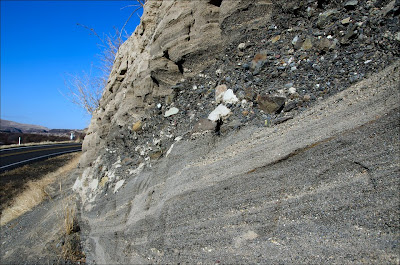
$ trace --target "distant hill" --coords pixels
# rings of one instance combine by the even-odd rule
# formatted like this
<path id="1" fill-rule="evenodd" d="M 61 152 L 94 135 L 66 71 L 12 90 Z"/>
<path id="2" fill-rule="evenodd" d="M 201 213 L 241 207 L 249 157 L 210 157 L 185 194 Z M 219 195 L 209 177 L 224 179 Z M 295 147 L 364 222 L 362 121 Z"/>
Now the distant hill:
<path id="1" fill-rule="evenodd" d="M 50 131 L 50 129 L 46 127 L 37 125 L 25 124 L 15 122 L 7 120 L 0 119 L 0 131 L 4 132 L 17 133 L 46 133 Z"/>
<path id="2" fill-rule="evenodd" d="M 70 140 L 71 132 L 74 132 L 74 139 L 83 139 L 85 135 L 85 130 L 63 129 L 50 129 L 46 127 L 37 125 L 25 124 L 15 122 L 6 120 L 0 119 L 0 145 L 4 145 L 15 144 L 19 142 L 19 137 L 23 141 L 20 143 L 29 143 L 44 142 L 48 141 L 52 142 L 57 141 L 65 141 Z"/>

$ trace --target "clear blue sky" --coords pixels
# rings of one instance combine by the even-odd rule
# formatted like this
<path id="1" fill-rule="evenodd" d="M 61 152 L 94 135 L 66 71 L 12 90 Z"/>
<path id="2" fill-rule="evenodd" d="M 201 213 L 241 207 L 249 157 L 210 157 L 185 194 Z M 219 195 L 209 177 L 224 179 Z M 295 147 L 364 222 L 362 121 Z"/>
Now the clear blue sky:
<path id="1" fill-rule="evenodd" d="M 77 74 L 90 70 L 91 64 L 98 65 L 97 55 L 101 52 L 98 46 L 99 40 L 91 34 L 89 30 L 77 25 L 77 23 L 93 28 L 100 35 L 104 33 L 114 33 L 113 27 L 121 28 L 135 7 L 122 8 L 135 3 L 133 0 L 129 1 L 5 1 L 1 0 L 1 118 L 17 122 L 44 126 L 53 129 L 82 129 L 88 126 L 90 122 L 90 116 L 67 100 L 59 91 L 65 91 L 64 79 L 66 73 Z M 126 28 L 127 32 L 131 34 L 139 23 L 142 10 L 133 15 Z"/>

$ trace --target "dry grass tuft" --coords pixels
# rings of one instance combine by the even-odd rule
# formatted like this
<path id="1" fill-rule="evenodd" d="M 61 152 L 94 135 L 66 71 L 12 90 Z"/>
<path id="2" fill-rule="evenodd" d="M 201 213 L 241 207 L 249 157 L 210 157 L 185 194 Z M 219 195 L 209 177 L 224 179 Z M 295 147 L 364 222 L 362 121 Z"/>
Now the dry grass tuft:
<path id="1" fill-rule="evenodd" d="M 85 256 L 82 250 L 80 242 L 80 227 L 78 223 L 76 212 L 76 204 L 73 199 L 73 196 L 66 197 L 63 192 L 61 182 L 60 183 L 60 191 L 62 198 L 62 215 L 63 225 L 61 228 L 64 237 L 61 254 L 62 259 L 66 261 L 71 261 L 75 263 L 85 262 Z"/>
<path id="2" fill-rule="evenodd" d="M 29 181 L 27 184 L 27 188 L 15 198 L 13 200 L 10 207 L 4 209 L 1 215 L 0 226 L 2 226 L 14 219 L 29 211 L 34 207 L 41 203 L 46 197 L 50 198 L 49 191 L 49 185 L 67 174 L 72 170 L 77 167 L 78 161 L 79 163 L 80 154 L 76 154 L 75 156 L 69 163 L 55 171 L 48 174 L 42 178 L 37 180 Z"/>

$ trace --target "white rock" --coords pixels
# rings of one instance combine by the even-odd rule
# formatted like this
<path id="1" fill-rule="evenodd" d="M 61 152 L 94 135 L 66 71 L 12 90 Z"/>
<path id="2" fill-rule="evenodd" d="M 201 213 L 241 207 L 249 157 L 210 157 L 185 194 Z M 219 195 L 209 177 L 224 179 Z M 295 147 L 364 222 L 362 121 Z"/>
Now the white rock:
<path id="1" fill-rule="evenodd" d="M 140 163 L 138 167 L 134 169 L 130 169 L 129 172 L 130 175 L 134 174 L 136 175 L 140 173 L 144 167 L 145 165 L 144 163 Z"/>
<path id="2" fill-rule="evenodd" d="M 292 94 L 296 93 L 296 88 L 294 87 L 290 87 L 288 91 L 289 91 L 290 94 Z"/>
<path id="3" fill-rule="evenodd" d="M 125 180 L 121 180 L 119 181 L 115 184 L 114 193 L 116 193 L 117 192 L 119 188 L 121 188 L 124 183 Z"/>
<path id="4" fill-rule="evenodd" d="M 96 189 L 98 185 L 98 180 L 97 179 L 93 179 L 90 184 L 89 186 L 92 191 L 96 190 Z"/>
<path id="5" fill-rule="evenodd" d="M 176 114 L 179 112 L 179 109 L 175 107 L 172 107 L 172 108 L 165 112 L 165 113 L 164 117 L 168 117 Z"/>
<path id="6" fill-rule="evenodd" d="M 82 175 L 83 176 L 78 177 L 75 182 L 73 186 L 73 190 L 76 191 L 77 191 L 83 188 L 83 184 L 89 176 L 90 174 L 90 167 L 89 167 L 85 169 Z"/>
<path id="7" fill-rule="evenodd" d="M 166 157 L 168 157 L 172 150 L 174 146 L 174 144 L 172 144 L 166 154 Z"/>
<path id="8" fill-rule="evenodd" d="M 234 93 L 232 89 L 229 89 L 224 93 L 223 98 L 223 102 L 227 103 L 231 103 L 232 104 L 238 102 L 238 100 Z"/>
<path id="9" fill-rule="evenodd" d="M 243 50 L 245 49 L 246 45 L 245 43 L 241 43 L 238 45 L 238 49 L 242 51 Z"/>
<path id="10" fill-rule="evenodd" d="M 299 39 L 299 37 L 297 36 L 295 36 L 292 41 L 292 43 L 291 41 L 292 45 L 295 45 Z"/>
<path id="11" fill-rule="evenodd" d="M 78 177 L 75 182 L 72 189 L 74 190 L 72 191 L 77 191 L 82 188 L 82 182 L 80 178 Z"/>
<path id="12" fill-rule="evenodd" d="M 112 172 L 108 174 L 108 177 L 110 181 L 111 181 L 116 178 L 115 172 L 113 170 Z"/>
<path id="13" fill-rule="evenodd" d="M 208 119 L 212 121 L 216 121 L 220 119 L 222 117 L 229 115 L 231 113 L 230 109 L 228 109 L 225 105 L 221 104 L 216 108 L 216 109 L 209 114 Z"/>

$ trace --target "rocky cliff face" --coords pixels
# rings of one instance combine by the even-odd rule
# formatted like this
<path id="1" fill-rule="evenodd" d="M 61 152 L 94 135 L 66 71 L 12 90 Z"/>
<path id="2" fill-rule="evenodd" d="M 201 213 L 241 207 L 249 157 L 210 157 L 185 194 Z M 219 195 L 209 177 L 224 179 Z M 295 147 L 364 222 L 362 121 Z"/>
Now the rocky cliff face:
<path id="1" fill-rule="evenodd" d="M 166 1 L 148 0 L 145 6 L 141 23 L 133 34 L 120 48 L 99 108 L 94 114 L 83 147 L 84 151 L 81 161 L 82 176 L 77 179 L 74 188 L 81 196 L 81 219 L 87 257 L 90 263 L 155 263 L 202 262 L 206 263 L 283 262 L 398 262 L 396 232 L 399 227 L 397 177 L 399 170 L 398 117 L 399 87 L 399 1 L 246 1 L 242 0 Z"/>

